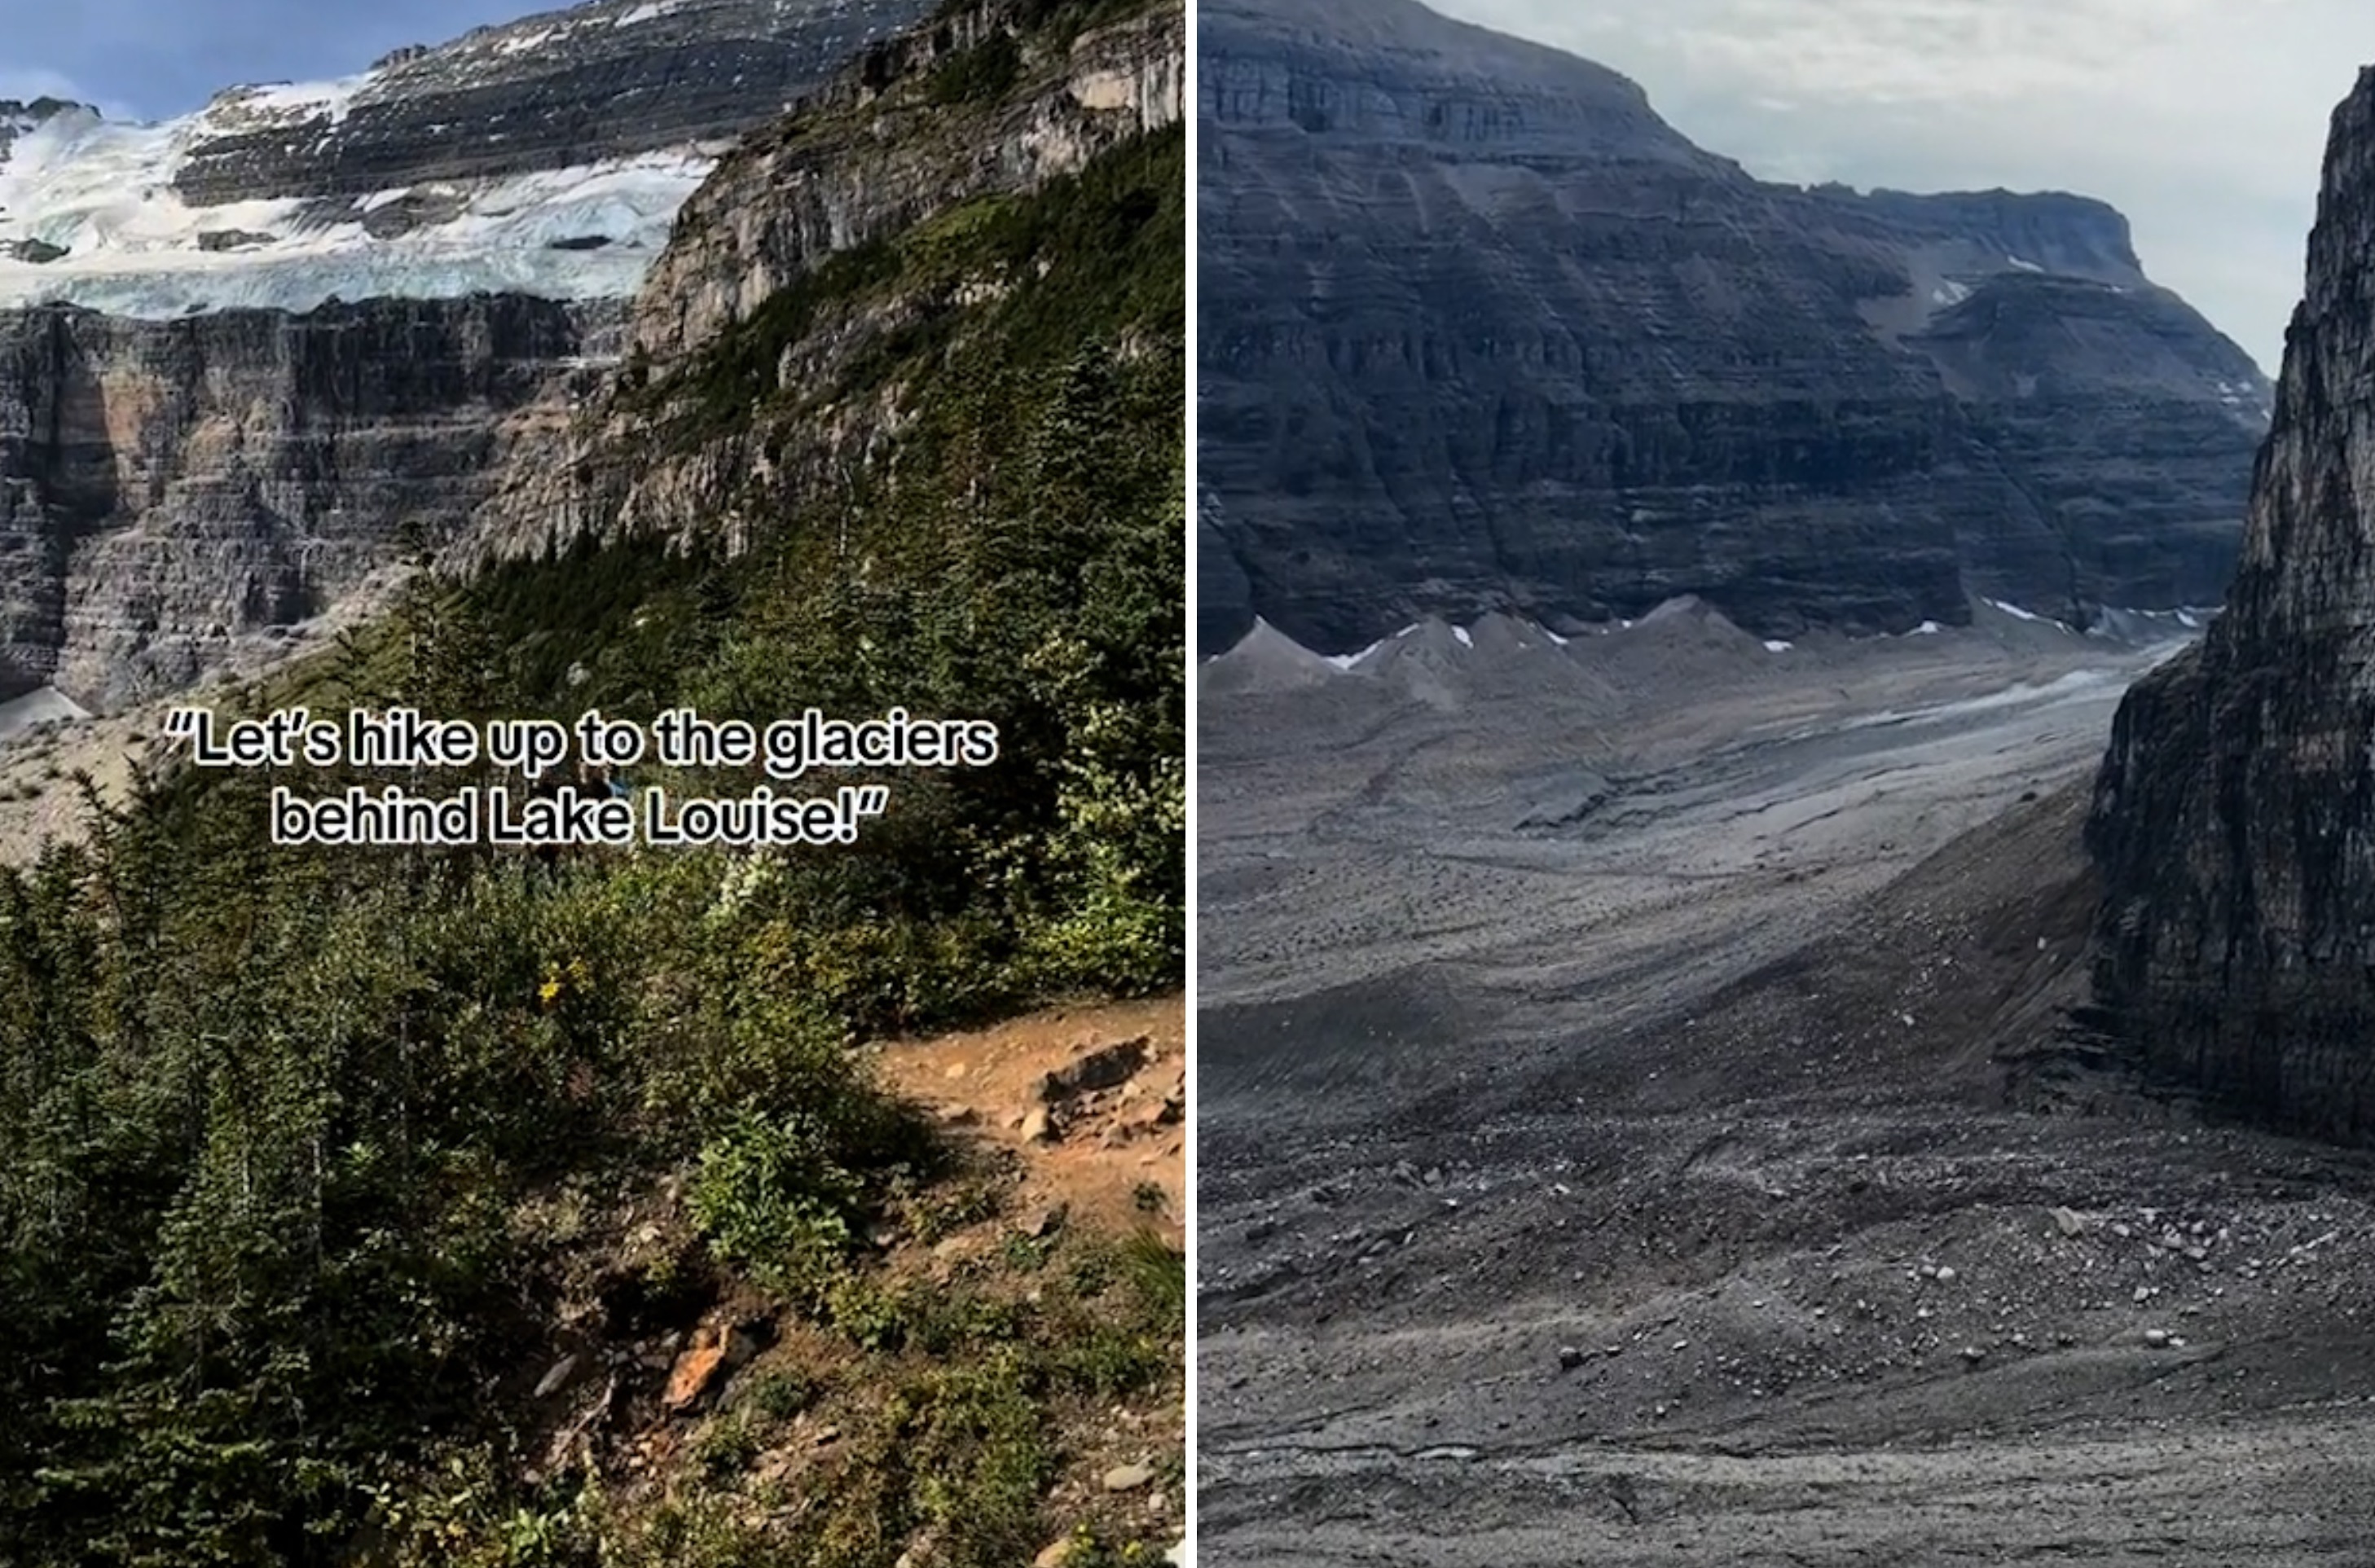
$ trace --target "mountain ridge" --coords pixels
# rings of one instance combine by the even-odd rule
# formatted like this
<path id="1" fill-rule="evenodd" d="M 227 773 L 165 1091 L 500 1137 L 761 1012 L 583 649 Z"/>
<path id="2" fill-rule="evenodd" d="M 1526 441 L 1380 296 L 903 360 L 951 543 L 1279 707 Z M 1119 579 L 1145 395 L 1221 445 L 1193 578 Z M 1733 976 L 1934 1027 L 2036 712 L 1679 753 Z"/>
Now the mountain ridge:
<path id="1" fill-rule="evenodd" d="M 1257 613 L 1317 649 L 1346 652 L 1420 616 L 1507 609 L 1561 626 L 1605 621 L 1696 593 L 1760 634 L 1904 631 L 1926 619 L 1958 622 L 1971 596 L 2005 598 L 2082 621 L 2101 603 L 2153 607 L 2214 600 L 2232 560 L 2251 451 L 2264 425 L 2265 380 L 2245 354 L 2141 271 L 2125 219 L 2102 202 L 2064 194 L 1849 192 L 1765 183 L 1665 125 L 1634 83 L 1603 66 L 1449 21 L 1410 3 L 1364 8 L 1305 0 L 1278 10 L 1221 0 L 1204 12 L 1200 390 L 1205 486 L 1199 646 L 1226 645 Z M 2042 369 L 2028 361 L 2057 333 L 2068 350 Z"/>
<path id="2" fill-rule="evenodd" d="M 1152 0 L 1000 65 L 1007 81 L 991 96 L 959 82 L 973 32 L 1013 7 L 1008 0 L 958 7 L 821 93 L 790 136 L 755 136 L 739 147 L 685 210 L 684 223 L 631 312 L 626 365 L 613 384 L 544 424 L 540 460 L 520 462 L 444 558 L 454 569 L 566 547 L 573 538 L 651 538 L 742 549 L 751 521 L 796 496 L 833 495 L 849 466 L 901 428 L 896 384 L 864 381 L 845 395 L 837 390 L 869 357 L 939 339 L 974 312 L 1014 295 L 1035 242 L 1019 233 L 1002 265 L 959 273 L 946 264 L 951 247 L 998 233 L 1011 206 L 1081 172 L 1115 149 L 1184 132 L 1185 60 L 1177 0 Z"/>
<path id="3" fill-rule="evenodd" d="M 395 53 L 337 83 L 227 88 L 196 114 L 149 127 L 111 125 L 87 107 L 53 100 L 0 109 L 0 547 L 18 567 L 0 598 L 0 688 L 57 682 L 85 706 L 105 710 L 188 684 L 261 640 L 287 640 L 414 549 L 442 550 L 471 536 L 517 444 L 567 425 L 626 348 L 633 301 L 685 225 L 680 209 L 733 149 L 681 138 L 775 124 L 787 102 L 855 105 L 898 76 L 903 51 L 955 58 L 983 24 L 963 6 L 927 19 L 925 0 L 597 0 Z M 604 144 L 571 134 L 572 116 L 614 103 L 606 71 L 679 84 L 660 120 L 621 113 Z M 408 384 L 447 386 L 450 404 L 384 395 L 400 377 L 365 360 L 393 343 L 421 364 Z M 477 105 L 470 137 L 429 135 L 443 115 Z M 780 267 L 741 280 L 755 299 L 789 276 Z M 751 50 L 772 62 L 773 76 L 732 68 Z M 538 130 L 533 144 L 501 139 L 514 122 Z"/>

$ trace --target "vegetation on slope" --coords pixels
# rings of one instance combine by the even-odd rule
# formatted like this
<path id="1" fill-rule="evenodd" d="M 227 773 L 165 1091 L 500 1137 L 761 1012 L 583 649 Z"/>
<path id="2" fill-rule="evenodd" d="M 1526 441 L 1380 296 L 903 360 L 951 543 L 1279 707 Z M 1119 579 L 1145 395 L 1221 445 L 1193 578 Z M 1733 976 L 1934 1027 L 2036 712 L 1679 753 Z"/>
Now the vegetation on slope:
<path id="1" fill-rule="evenodd" d="M 264 832 L 268 786 L 332 787 L 344 777 L 176 773 L 92 816 L 89 839 L 0 879 L 0 1310 L 16 1339 L 0 1375 L 0 1561 L 25 1564 L 441 1563 L 1015 1563 L 1066 1528 L 1045 1495 L 1083 1411 L 1181 1397 L 1178 1259 L 1057 1232 L 930 1290 L 885 1270 L 866 1239 L 883 1227 L 925 1239 L 988 1202 L 980 1174 L 875 1086 L 853 1044 L 1081 991 L 1143 992 L 1180 983 L 1184 892 L 1183 144 L 1176 132 L 1136 142 L 1040 195 L 983 204 L 874 253 L 824 267 L 689 369 L 700 410 L 674 437 L 795 428 L 813 397 L 750 374 L 818 323 L 896 305 L 915 318 L 845 370 L 907 415 L 895 445 L 833 496 L 774 497 L 756 548 L 729 560 L 590 543 L 457 584 L 421 585 L 385 627 L 250 700 L 416 706 L 443 717 L 696 706 L 715 716 L 909 710 L 997 721 L 1005 745 L 994 768 L 895 779 L 892 813 L 849 849 L 767 855 L 607 851 L 541 859 L 481 850 L 275 849 Z M 643 1339 L 728 1300 L 808 1336 L 805 1352 L 703 1428 L 694 1463 L 659 1492 L 564 1457 L 524 1387 L 561 1345 Z M 815 1409 L 834 1411 L 843 1458 L 786 1489 L 745 1473 L 752 1455 Z M 995 274 L 1004 285 L 961 305 L 954 280 Z"/>

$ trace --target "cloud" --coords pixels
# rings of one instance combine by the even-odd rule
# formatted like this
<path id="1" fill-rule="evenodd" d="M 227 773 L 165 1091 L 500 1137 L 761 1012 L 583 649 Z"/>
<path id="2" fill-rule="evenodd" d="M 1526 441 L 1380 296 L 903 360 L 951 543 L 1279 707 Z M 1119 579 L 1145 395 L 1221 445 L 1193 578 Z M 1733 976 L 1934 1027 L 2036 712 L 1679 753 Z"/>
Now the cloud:
<path id="1" fill-rule="evenodd" d="M 1770 179 L 1920 188 L 2071 189 L 2109 200 L 2130 217 L 2145 265 L 2273 370 L 2301 278 L 2302 242 L 2311 219 L 2329 111 L 2351 88 L 2357 59 L 2375 53 L 2375 32 L 2359 0 L 1600 0 L 1587 14 L 1561 0 L 1431 0 L 1446 13 L 1582 53 L 1642 82 L 1661 112 L 1689 136 Z"/>
<path id="2" fill-rule="evenodd" d="M 0 66 L 0 100 L 30 101 L 45 96 L 82 102 L 91 101 L 77 85 L 62 74 L 42 69 Z"/>
<path id="3" fill-rule="evenodd" d="M 1681 9 L 1690 20 L 1669 28 L 1671 44 L 1705 72 L 1756 81 L 1824 103 L 1844 97 L 1874 103 L 1933 104 L 2010 101 L 2047 93 L 2082 91 L 2221 10 L 2258 10 L 2269 0 L 1720 0 Z"/>
<path id="4" fill-rule="evenodd" d="M 129 122 L 138 118 L 132 106 L 108 94 L 88 87 L 65 73 L 36 67 L 0 66 L 0 99 L 26 102 L 47 97 L 89 105 L 97 109 L 105 119 Z"/>

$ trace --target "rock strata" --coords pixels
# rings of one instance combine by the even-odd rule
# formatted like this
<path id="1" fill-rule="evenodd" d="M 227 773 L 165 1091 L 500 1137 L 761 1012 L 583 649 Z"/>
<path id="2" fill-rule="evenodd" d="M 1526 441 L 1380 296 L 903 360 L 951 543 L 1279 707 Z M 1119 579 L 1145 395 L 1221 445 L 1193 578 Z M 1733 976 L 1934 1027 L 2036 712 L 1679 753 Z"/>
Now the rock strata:
<path id="1" fill-rule="evenodd" d="M 2278 1126 L 2361 1143 L 2375 1136 L 2375 67 L 2335 112 L 2302 301 L 2291 324 L 2271 430 L 2259 460 L 2240 563 L 2224 613 L 2200 645 L 2138 684 L 2122 704 L 2097 786 L 2088 840 L 2105 878 L 2096 989 L 2108 1020 L 2156 1075 L 2197 1090 L 2213 1103 Z"/>
<path id="2" fill-rule="evenodd" d="M 1431 613 L 1461 621 L 1506 608 L 1566 631 L 1696 594 L 1760 636 L 1789 639 L 1815 625 L 1867 633 L 1965 622 L 1974 595 L 2082 620 L 2097 607 L 2213 603 L 2230 571 L 2268 385 L 2248 356 L 2144 273 L 2119 213 L 2074 195 L 1861 193 L 1765 183 L 1665 125 L 1637 85 L 1595 64 L 1441 18 L 1406 0 L 1212 0 L 1199 14 L 1199 365 L 1203 652 L 1225 649 L 1258 617 L 1321 653 L 1349 653 Z"/>
<path id="3" fill-rule="evenodd" d="M 918 95 L 912 89 L 941 68 L 1031 29 L 1034 6 L 986 0 L 871 49 L 771 134 L 751 136 L 680 211 L 679 236 L 655 265 L 636 310 L 632 339 L 658 370 L 748 315 L 791 279 L 842 253 L 982 196 L 1033 190 L 1128 138 L 1179 123 L 1185 111 L 1185 54 L 1177 43 L 1180 7 L 1160 4 L 1068 40 L 1031 31 L 1011 88 L 987 102 L 951 101 L 946 88 Z M 970 136 L 971 157 L 951 157 L 952 148 Z"/>
<path id="4" fill-rule="evenodd" d="M 51 682 L 94 709 L 183 686 L 230 654 L 241 634 L 316 616 L 419 544 L 459 563 L 597 533 L 707 534 L 729 544 L 874 439 L 890 415 L 856 405 L 757 433 L 715 419 L 684 427 L 700 388 L 662 407 L 632 406 L 610 373 L 632 350 L 633 386 L 663 377 L 826 262 L 972 205 L 976 217 L 1183 119 L 1186 43 L 1177 1 L 1082 8 L 1004 0 L 927 9 L 924 0 L 599 0 L 384 60 L 363 78 L 304 88 L 231 90 L 187 124 L 175 189 L 189 206 L 239 202 L 190 234 L 207 288 L 240 299 L 239 280 L 303 270 L 306 292 L 353 275 L 376 291 L 310 309 L 201 308 L 189 313 L 97 312 L 61 301 L 0 313 L 0 696 Z M 557 229 L 504 230 L 569 290 L 454 291 L 449 269 L 384 265 L 376 249 L 436 243 L 499 182 L 751 130 L 738 147 L 706 149 L 668 177 L 706 181 L 675 214 L 645 278 L 640 230 L 620 235 L 598 201 Z M 973 302 L 919 295 L 787 344 L 776 385 L 828 384 L 868 348 Z M 278 202 L 298 226 L 332 208 L 372 236 L 360 261 L 278 255 L 303 237 L 253 215 Z M 66 131 L 111 147 L 88 108 L 0 103 L 0 144 Z M 636 286 L 601 296 L 587 279 L 616 276 Z"/>
<path id="5" fill-rule="evenodd" d="M 599 334 L 615 333 L 618 310 L 501 296 L 455 301 L 377 300 L 296 315 L 276 311 L 224 312 L 171 322 L 131 321 L 64 306 L 0 312 L 0 680 L 10 692 L 50 681 L 93 708 L 187 683 L 246 631 L 303 620 L 404 553 L 408 530 L 430 548 L 452 538 L 491 489 L 519 419 Z"/>
<path id="6" fill-rule="evenodd" d="M 672 208 L 742 132 L 777 123 L 795 102 L 882 51 L 950 44 L 951 25 L 921 29 L 922 44 L 888 42 L 924 14 L 928 0 L 598 0 L 389 54 L 360 76 L 324 84 L 229 88 L 198 112 L 162 127 L 112 126 L 85 104 L 0 100 L 0 298 L 39 301 L 0 313 L 0 696 L 50 681 L 95 709 L 184 685 L 231 653 L 242 635 L 320 614 L 416 545 L 449 545 L 485 502 L 522 438 L 566 422 L 624 343 L 628 302 L 668 231 Z M 191 208 L 186 235 L 137 263 L 90 254 L 79 206 L 103 164 Z M 773 205 L 746 184 L 739 214 L 715 212 L 679 226 L 691 244 L 705 225 L 761 218 Z M 565 200 L 534 183 L 609 163 L 618 168 Z"/>
<path id="7" fill-rule="evenodd" d="M 350 197 L 426 183 L 479 181 L 734 136 L 789 108 L 868 44 L 914 22 L 925 0 L 596 0 L 475 30 L 451 42 L 395 52 L 379 62 L 349 91 L 230 88 L 202 115 L 173 179 L 176 192 L 194 206 L 284 197 Z"/>

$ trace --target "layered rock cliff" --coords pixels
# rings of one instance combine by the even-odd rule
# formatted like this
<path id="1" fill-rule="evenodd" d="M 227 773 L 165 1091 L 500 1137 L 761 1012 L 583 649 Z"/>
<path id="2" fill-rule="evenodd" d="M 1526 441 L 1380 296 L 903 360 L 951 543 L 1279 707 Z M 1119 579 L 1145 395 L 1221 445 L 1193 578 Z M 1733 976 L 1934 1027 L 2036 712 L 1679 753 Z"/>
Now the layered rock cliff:
<path id="1" fill-rule="evenodd" d="M 787 111 L 866 47 L 907 27 L 922 16 L 928 0 L 598 0 L 475 29 L 459 40 L 396 52 L 359 77 L 315 90 L 236 89 L 219 97 L 172 176 L 175 190 L 193 205 L 207 206 L 286 196 L 353 197 L 430 183 L 488 180 L 737 136 L 754 122 Z"/>
<path id="2" fill-rule="evenodd" d="M 1460 617 L 1506 607 L 1554 625 L 1637 614 L 1667 598 L 1695 593 L 1761 634 L 1790 637 L 1814 624 L 1867 632 L 1965 619 L 1974 594 L 2086 619 L 2093 606 L 2211 603 L 2232 565 L 2251 451 L 2264 428 L 2267 383 L 2246 355 L 2143 273 L 2119 214 L 2079 196 L 1807 190 L 1761 183 L 1667 127 L 1635 84 L 1591 63 L 1442 18 L 1406 0 L 1213 0 L 1200 14 L 1199 352 L 1203 482 L 1200 638 L 1211 650 L 1261 616 L 1312 647 L 1349 651 L 1431 612 Z"/>
<path id="3" fill-rule="evenodd" d="M 2123 702 L 2097 787 L 2088 841 L 2105 878 L 2096 989 L 2108 1019 L 2151 1070 L 2226 1107 L 2280 1126 L 2360 1142 L 2375 1138 L 2375 88 L 2371 67 L 2335 112 L 2304 292 L 2289 331 L 2271 431 L 2259 459 L 2242 555 L 2226 610 L 2201 643 L 2139 684 Z"/>
<path id="4" fill-rule="evenodd" d="M 1079 169 L 1122 140 L 1181 123 L 1186 91 L 1181 6 L 1105 6 L 1105 25 L 1044 29 L 1029 25 L 1035 6 L 992 2 L 945 11 L 938 23 L 873 50 L 770 136 L 752 137 L 683 208 L 679 236 L 656 265 L 636 312 L 632 339 L 657 369 L 743 319 L 788 281 L 837 253 L 854 249 L 969 202 L 1029 191 Z"/>
<path id="5" fill-rule="evenodd" d="M 187 682 L 251 629 L 288 625 L 320 612 L 417 541 L 431 547 L 455 536 L 490 491 L 523 418 L 593 343 L 617 338 L 617 310 L 498 295 L 455 301 L 384 300 L 295 314 L 266 311 L 221 312 L 169 322 L 131 321 L 64 306 L 0 313 L 0 690 L 51 682 L 91 708 Z"/>

